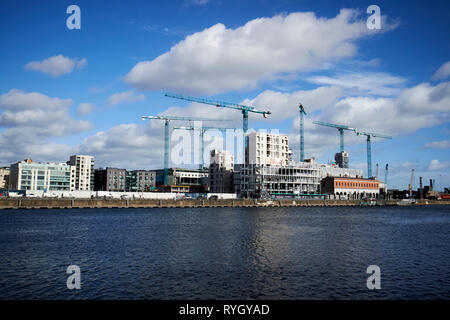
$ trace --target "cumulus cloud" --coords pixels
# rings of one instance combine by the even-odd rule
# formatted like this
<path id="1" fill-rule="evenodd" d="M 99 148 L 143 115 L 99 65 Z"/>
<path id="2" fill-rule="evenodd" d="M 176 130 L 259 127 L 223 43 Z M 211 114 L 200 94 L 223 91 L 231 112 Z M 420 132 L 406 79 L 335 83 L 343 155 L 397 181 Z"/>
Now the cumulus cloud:
<path id="1" fill-rule="evenodd" d="M 21 90 L 11 89 L 10 91 L 0 96 L 0 127 L 6 128 L 0 134 L 0 163 L 9 163 L 14 162 L 26 157 L 36 157 L 42 160 L 49 159 L 48 157 L 52 155 L 58 157 L 67 153 L 73 148 L 63 144 L 58 144 L 50 141 L 51 138 L 61 137 L 82 132 L 92 128 L 92 124 L 87 121 L 79 121 L 72 118 L 69 113 L 69 108 L 72 104 L 72 99 L 67 99 L 53 98 L 37 92 L 25 92 Z"/>
<path id="2" fill-rule="evenodd" d="M 450 75 L 450 61 L 449 61 L 445 63 L 435 72 L 435 73 L 432 78 L 434 80 L 442 80 L 447 79 Z"/>
<path id="3" fill-rule="evenodd" d="M 403 134 L 413 132 L 419 129 L 433 126 L 448 121 L 450 114 L 449 115 L 450 96 L 449 83 L 441 83 L 434 86 L 427 83 L 422 83 L 414 87 L 405 89 L 397 97 L 379 98 L 364 96 L 343 98 L 320 116 L 322 120 L 334 123 L 345 124 L 361 129 L 382 133 L 393 134 Z"/>
<path id="4" fill-rule="evenodd" d="M 268 120 L 277 121 L 297 116 L 299 111 L 298 107 L 301 102 L 307 113 L 317 110 L 329 107 L 338 101 L 338 98 L 343 95 L 343 91 L 340 87 L 332 86 L 330 87 L 321 87 L 311 90 L 301 90 L 290 93 L 285 93 L 268 90 L 264 91 L 253 99 L 246 99 L 241 102 L 242 105 L 257 106 L 262 109 L 271 111 L 272 113 L 268 118 Z"/>
<path id="5" fill-rule="evenodd" d="M 142 94 L 136 95 L 132 90 L 128 91 L 116 93 L 110 96 L 107 101 L 107 105 L 109 106 L 113 106 L 122 103 L 132 103 L 145 100 L 145 96 Z"/>
<path id="6" fill-rule="evenodd" d="M 164 142 L 163 133 L 164 135 L 164 125 L 163 121 L 151 121 L 140 124 L 133 123 L 117 125 L 105 131 L 99 132 L 83 140 L 78 149 L 80 153 L 87 154 L 95 156 L 97 166 L 105 166 L 125 168 L 160 168 L 163 166 Z"/>
<path id="7" fill-rule="evenodd" d="M 450 148 L 450 140 L 441 140 L 443 141 L 438 141 L 426 143 L 424 146 L 424 148 L 429 149 L 446 149 Z"/>
<path id="8" fill-rule="evenodd" d="M 448 112 L 450 109 L 450 81 L 448 82 L 442 82 L 434 86 L 428 83 L 422 83 L 414 87 L 403 90 L 398 99 L 400 104 L 404 107 L 404 111 L 410 113 L 424 113 L 440 111 L 443 112 Z"/>
<path id="9" fill-rule="evenodd" d="M 92 103 L 81 103 L 77 108 L 77 115 L 81 117 L 81 116 L 85 116 L 90 114 L 94 111 L 95 107 L 96 106 Z"/>
<path id="10" fill-rule="evenodd" d="M 199 94 L 211 94 L 256 86 L 259 81 L 274 78 L 286 73 L 309 71 L 324 67 L 328 63 L 354 56 L 357 50 L 355 41 L 375 32 L 366 28 L 365 20 L 358 20 L 357 11 L 344 9 L 335 18 L 318 18 L 313 12 L 298 12 L 287 15 L 278 15 L 271 18 L 260 18 L 249 21 L 243 26 L 231 30 L 220 23 L 191 35 L 174 46 L 167 52 L 150 61 L 143 61 L 135 65 L 125 77 L 125 81 L 140 90 L 169 90 Z"/>
<path id="11" fill-rule="evenodd" d="M 437 171 L 449 168 L 450 166 L 450 162 L 441 162 L 438 160 L 432 160 L 429 165 L 428 168 L 429 171 Z"/>
<path id="12" fill-rule="evenodd" d="M 64 56 L 60 54 L 61 55 L 56 55 L 43 60 L 44 61 L 33 61 L 25 65 L 25 69 L 41 72 L 56 77 L 66 74 L 71 73 L 74 68 L 81 68 L 87 64 L 87 60 L 84 58 L 80 60 L 73 58 L 69 58 Z"/>

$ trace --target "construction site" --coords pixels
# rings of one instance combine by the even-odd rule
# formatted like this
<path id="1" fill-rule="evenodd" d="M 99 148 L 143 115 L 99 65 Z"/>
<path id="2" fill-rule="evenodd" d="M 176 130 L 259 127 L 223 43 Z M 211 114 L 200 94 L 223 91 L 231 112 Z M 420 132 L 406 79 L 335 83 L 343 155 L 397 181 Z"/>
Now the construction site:
<path id="1" fill-rule="evenodd" d="M 294 161 L 287 134 L 275 134 L 263 132 L 248 132 L 248 119 L 249 113 L 259 114 L 266 118 L 271 115 L 270 111 L 239 104 L 194 97 L 171 93 L 165 93 L 166 97 L 222 108 L 233 109 L 242 113 L 242 140 L 244 159 L 243 163 L 235 163 L 233 154 L 226 150 L 211 150 L 209 168 L 205 165 L 204 152 L 204 135 L 207 130 L 234 131 L 239 129 L 215 126 L 207 126 L 169 127 L 172 121 L 190 121 L 222 122 L 227 120 L 220 119 L 168 116 L 142 116 L 143 120 L 161 120 L 165 121 L 164 146 L 164 169 L 156 171 L 156 189 L 165 192 L 204 193 L 214 191 L 223 193 L 236 194 L 237 198 L 261 198 L 268 199 L 283 198 L 306 199 L 344 199 L 348 200 L 363 199 L 391 199 L 414 198 L 412 191 L 400 198 L 399 193 L 388 189 L 388 164 L 385 164 L 384 179 L 380 179 L 378 162 L 376 166 L 376 175 L 372 174 L 372 143 L 374 138 L 383 139 L 392 139 L 391 136 L 350 127 L 346 125 L 312 121 L 316 125 L 336 129 L 339 135 L 339 151 L 335 155 L 335 161 L 327 164 L 317 163 L 314 158 L 305 159 L 304 117 L 308 114 L 302 104 L 298 105 L 300 125 L 299 136 L 299 161 Z M 201 157 L 198 170 L 190 169 L 170 168 L 170 143 L 172 130 L 181 130 L 198 131 L 200 140 L 199 146 Z M 365 177 L 362 170 L 349 168 L 349 154 L 345 151 L 344 138 L 345 131 L 365 138 L 367 154 L 367 173 Z M 432 191 L 431 183 L 426 192 L 422 191 L 420 199 L 438 197 Z M 411 191 L 413 180 L 412 175 L 409 190 Z"/>
<path id="2" fill-rule="evenodd" d="M 305 158 L 305 142 L 304 123 L 307 114 L 304 106 L 299 103 L 299 149 L 298 162 L 294 158 L 287 134 L 274 133 L 263 130 L 249 132 L 249 113 L 259 114 L 266 118 L 271 115 L 269 111 L 239 104 L 193 97 L 170 93 L 165 93 L 166 97 L 213 106 L 217 108 L 237 110 L 242 114 L 242 128 L 215 126 L 202 126 L 203 122 L 212 123 L 232 121 L 223 119 L 200 117 L 188 117 L 165 115 L 143 115 L 141 120 L 164 121 L 164 140 L 163 169 L 151 170 L 129 170 L 116 168 L 94 169 L 94 161 L 92 156 L 74 156 L 79 162 L 89 158 L 90 173 L 84 178 L 76 178 L 76 183 L 85 180 L 86 188 L 74 188 L 74 166 L 72 170 L 72 179 L 66 178 L 66 188 L 59 188 L 32 186 L 21 187 L 21 175 L 33 172 L 32 167 L 38 165 L 43 170 L 51 164 L 36 164 L 29 160 L 12 165 L 9 189 L 1 192 L 3 197 L 24 197 L 84 199 L 162 201 L 197 199 L 205 200 L 256 199 L 269 201 L 278 200 L 293 200 L 304 205 L 313 200 L 328 201 L 326 200 L 346 201 L 344 204 L 372 204 L 387 204 L 391 200 L 400 205 L 414 204 L 418 200 L 433 200 L 450 199 L 448 188 L 444 194 L 433 189 L 434 182 L 431 178 L 429 186 L 424 186 L 422 177 L 419 178 L 420 187 L 414 191 L 414 169 L 412 169 L 408 190 L 390 189 L 388 183 L 389 166 L 386 162 L 384 169 L 384 178 L 380 177 L 379 166 L 376 162 L 376 172 L 372 175 L 372 147 L 373 139 L 393 139 L 388 135 L 371 132 L 341 124 L 313 121 L 315 125 L 337 130 L 339 137 L 339 150 L 335 154 L 334 161 L 325 164 L 317 162 L 314 157 Z M 189 168 L 171 167 L 171 132 L 176 131 L 199 132 L 199 141 L 198 145 L 200 157 L 197 169 Z M 225 149 L 210 149 L 208 166 L 205 157 L 205 134 L 209 129 L 224 133 L 232 133 L 235 140 L 242 139 L 242 161 L 235 161 L 235 153 Z M 362 169 L 349 168 L 349 153 L 345 150 L 344 137 L 345 131 L 366 139 L 367 172 L 365 176 Z M 172 122 L 189 122 L 191 126 L 173 126 Z M 242 135 L 234 134 L 242 131 Z M 70 170 L 70 166 L 63 169 Z"/>

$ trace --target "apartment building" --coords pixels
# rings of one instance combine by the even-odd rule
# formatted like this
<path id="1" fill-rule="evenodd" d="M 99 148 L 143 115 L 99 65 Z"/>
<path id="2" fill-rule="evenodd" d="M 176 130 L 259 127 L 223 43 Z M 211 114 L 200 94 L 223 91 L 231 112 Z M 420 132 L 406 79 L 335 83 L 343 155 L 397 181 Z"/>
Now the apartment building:
<path id="1" fill-rule="evenodd" d="M 106 167 L 105 169 L 101 168 L 94 171 L 94 191 L 115 191 L 126 192 L 126 173 L 127 175 L 126 169 L 122 169 Z"/>
<path id="2" fill-rule="evenodd" d="M 72 176 L 71 191 L 78 190 L 94 190 L 94 157 L 87 155 L 72 155 L 67 163 L 73 167 Z"/>
<path id="3" fill-rule="evenodd" d="M 154 189 L 156 185 L 156 171 L 138 170 L 134 170 L 132 171 L 127 171 L 126 176 L 126 191 L 134 191 L 138 192 L 149 191 Z"/>
<path id="4" fill-rule="evenodd" d="M 246 164 L 250 164 L 258 166 L 270 165 L 277 166 L 287 166 L 292 156 L 292 152 L 289 148 L 288 139 L 288 135 L 278 134 L 274 134 L 262 132 L 255 132 L 248 134 L 247 139 L 246 160 Z"/>

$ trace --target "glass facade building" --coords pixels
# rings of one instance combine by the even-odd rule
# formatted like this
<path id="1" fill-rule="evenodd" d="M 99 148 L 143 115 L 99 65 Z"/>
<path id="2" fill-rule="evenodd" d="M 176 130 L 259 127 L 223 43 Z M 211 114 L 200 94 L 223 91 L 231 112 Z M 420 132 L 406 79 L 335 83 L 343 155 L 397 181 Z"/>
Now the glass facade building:
<path id="1" fill-rule="evenodd" d="M 53 191 L 57 190 L 62 191 L 70 191 L 71 181 L 71 171 L 72 167 L 70 165 L 63 163 L 38 163 L 28 159 L 11 165 L 10 172 L 10 190 L 32 190 Z"/>

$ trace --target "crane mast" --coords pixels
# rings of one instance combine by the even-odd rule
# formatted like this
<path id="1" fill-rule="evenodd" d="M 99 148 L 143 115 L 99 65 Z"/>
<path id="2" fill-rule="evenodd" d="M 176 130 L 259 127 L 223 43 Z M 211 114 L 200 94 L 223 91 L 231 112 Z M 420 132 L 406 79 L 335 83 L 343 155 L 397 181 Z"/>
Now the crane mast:
<path id="1" fill-rule="evenodd" d="M 356 135 L 361 136 L 366 136 L 367 148 L 367 158 L 368 174 L 368 178 L 372 178 L 372 171 L 371 158 L 372 160 L 371 153 L 372 155 L 371 148 L 371 137 L 375 137 L 387 139 L 392 139 L 392 137 L 390 136 L 385 135 L 376 133 L 359 131 L 355 129 L 354 132 L 355 130 Z"/>
<path id="2" fill-rule="evenodd" d="M 306 113 L 302 104 L 300 102 L 299 106 L 300 120 L 300 161 L 303 162 L 304 160 L 304 115 L 306 115 Z"/>

